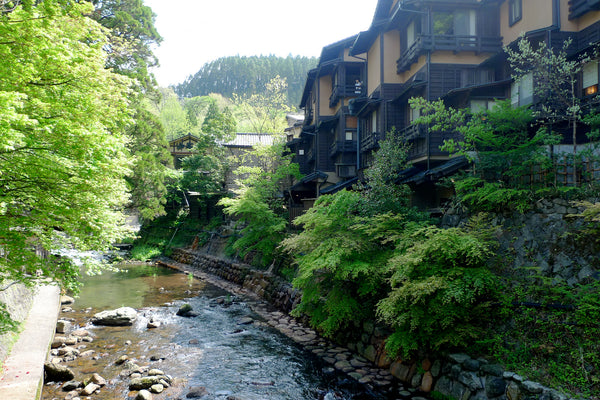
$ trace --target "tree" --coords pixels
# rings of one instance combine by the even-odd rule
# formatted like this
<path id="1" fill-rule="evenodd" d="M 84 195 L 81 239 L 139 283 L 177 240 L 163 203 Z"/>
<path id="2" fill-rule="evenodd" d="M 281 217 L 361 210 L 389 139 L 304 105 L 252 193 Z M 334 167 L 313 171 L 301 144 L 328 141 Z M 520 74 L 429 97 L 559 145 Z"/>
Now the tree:
<path id="1" fill-rule="evenodd" d="M 89 3 L 41 2 L 17 7 L 11 13 L 0 16 L 0 35 L 3 39 L 0 49 L 0 125 L 0 236 L 2 283 L 11 281 L 32 282 L 37 273 L 59 281 L 67 288 L 73 285 L 79 270 L 64 259 L 51 256 L 43 257 L 42 249 L 50 253 L 68 246 L 80 250 L 104 250 L 125 235 L 123 208 L 128 199 L 124 176 L 129 173 L 130 160 L 127 154 L 125 128 L 132 120 L 127 99 L 131 80 L 105 68 L 106 54 L 103 49 L 107 41 L 105 31 L 93 20 L 84 16 L 94 10 Z"/>
<path id="2" fill-rule="evenodd" d="M 505 49 L 513 71 L 513 77 L 517 83 L 521 82 L 529 76 L 533 82 L 533 91 L 536 103 L 533 114 L 541 124 L 552 126 L 552 124 L 566 120 L 570 123 L 572 132 L 573 156 L 573 186 L 578 184 L 576 164 L 577 150 L 577 128 L 583 117 L 583 111 L 581 105 L 581 100 L 577 95 L 577 81 L 585 63 L 591 59 L 587 54 L 573 59 L 568 57 L 568 49 L 572 42 L 572 39 L 565 40 L 562 49 L 548 48 L 546 42 L 541 41 L 534 46 L 526 37 L 520 37 L 517 50 L 507 47 Z"/>
<path id="3" fill-rule="evenodd" d="M 202 124 L 202 131 L 204 135 L 210 135 L 215 140 L 222 141 L 231 140 L 235 136 L 237 123 L 229 108 L 227 106 L 221 113 L 215 101 L 212 101 L 209 106 L 207 113 Z"/>
<path id="4" fill-rule="evenodd" d="M 154 26 L 155 15 L 150 7 L 144 5 L 142 0 L 92 0 L 96 10 L 90 16 L 102 25 L 109 29 L 109 39 L 107 45 L 103 48 L 108 52 L 107 67 L 112 69 L 116 72 L 134 78 L 144 91 L 152 90 L 156 84 L 153 76 L 149 73 L 148 69 L 159 64 L 152 50 L 152 46 L 160 43 L 162 38 Z"/>
<path id="5" fill-rule="evenodd" d="M 300 177 L 298 164 L 291 163 L 291 154 L 284 155 L 284 143 L 282 139 L 271 146 L 258 146 L 247 156 L 252 159 L 252 165 L 246 163 L 235 171 L 241 178 L 239 182 L 240 186 L 233 198 L 223 198 L 218 203 L 224 206 L 224 212 L 229 215 L 235 216 L 243 226 L 240 232 L 241 236 L 233 244 L 233 249 L 239 252 L 242 258 L 251 252 L 257 252 L 260 257 L 259 261 L 262 266 L 267 265 L 273 261 L 275 250 L 283 238 L 287 224 L 287 219 L 283 207 L 283 190 L 289 188 L 291 177 Z"/>
<path id="6" fill-rule="evenodd" d="M 242 97 L 234 94 L 234 101 L 241 111 L 243 117 L 243 121 L 249 125 L 249 130 L 254 133 L 277 133 L 282 132 L 287 127 L 285 119 L 285 115 L 292 110 L 286 103 L 286 94 L 287 84 L 286 80 L 277 76 L 269 81 L 265 87 L 265 91 L 246 97 Z"/>

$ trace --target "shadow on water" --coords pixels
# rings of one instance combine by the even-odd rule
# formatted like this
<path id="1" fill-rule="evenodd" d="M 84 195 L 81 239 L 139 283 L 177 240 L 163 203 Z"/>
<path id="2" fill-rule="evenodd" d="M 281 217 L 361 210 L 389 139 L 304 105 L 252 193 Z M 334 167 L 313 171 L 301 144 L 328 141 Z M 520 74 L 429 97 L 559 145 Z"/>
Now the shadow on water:
<path id="1" fill-rule="evenodd" d="M 287 399 L 359 400 L 384 399 L 366 391 L 360 385 L 333 372 L 309 352 L 267 325 L 244 303 L 218 287 L 162 267 L 128 264 L 115 271 L 85 278 L 83 287 L 71 312 L 62 313 L 60 317 L 72 319 L 75 325 L 91 331 L 94 341 L 90 343 L 79 343 L 80 351 L 94 350 L 93 356 L 81 357 L 63 364 L 75 370 L 76 380 L 87 380 L 95 371 L 109 381 L 99 394 L 92 395 L 91 399 L 125 399 L 136 394 L 128 390 L 128 378 L 122 375 L 123 367 L 114 363 L 120 356 L 126 355 L 138 365 L 158 368 L 175 378 L 174 385 L 160 394 L 154 395 L 154 399 L 183 399 L 192 386 L 205 386 L 209 394 L 201 398 L 206 400 L 217 399 L 225 400 L 230 395 L 242 400 Z M 140 315 L 132 327 L 95 327 L 88 322 L 95 312 L 122 306 L 136 307 Z M 42 400 L 64 399 L 66 394 L 58 383 L 45 384 Z M 184 303 L 189 303 L 198 315 L 193 318 L 176 317 L 176 310 Z M 160 322 L 157 329 L 147 329 L 149 319 Z M 254 323 L 240 325 L 242 318 L 253 317 Z M 224 303 L 216 300 L 224 297 L 234 301 Z"/>

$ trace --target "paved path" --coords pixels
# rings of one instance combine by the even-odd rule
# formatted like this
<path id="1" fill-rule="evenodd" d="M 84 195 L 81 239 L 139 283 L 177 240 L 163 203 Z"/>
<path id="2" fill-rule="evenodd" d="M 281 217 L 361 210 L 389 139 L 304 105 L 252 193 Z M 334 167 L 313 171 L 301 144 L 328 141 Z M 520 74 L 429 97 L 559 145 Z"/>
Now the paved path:
<path id="1" fill-rule="evenodd" d="M 24 329 L 20 335 L 18 340 L 4 364 L 4 371 L 0 379 L 0 400 L 36 400 L 41 393 L 40 389 L 43 382 L 43 365 L 55 331 L 60 306 L 58 285 L 44 285 L 37 288 L 30 312 L 25 322 Z"/>

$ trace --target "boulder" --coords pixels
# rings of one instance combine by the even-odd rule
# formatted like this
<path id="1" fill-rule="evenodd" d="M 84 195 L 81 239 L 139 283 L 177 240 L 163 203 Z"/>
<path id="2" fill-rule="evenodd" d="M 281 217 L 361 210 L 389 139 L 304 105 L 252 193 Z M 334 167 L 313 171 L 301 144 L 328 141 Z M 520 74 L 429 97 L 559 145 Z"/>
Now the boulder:
<path id="1" fill-rule="evenodd" d="M 125 326 L 132 325 L 137 318 L 137 314 L 136 310 L 130 307 L 123 307 L 113 310 L 109 310 L 103 311 L 94 315 L 92 319 L 92 323 L 96 325 L 115 326 Z"/>
<path id="2" fill-rule="evenodd" d="M 136 395 L 135 400 L 152 400 L 152 396 L 150 392 L 147 390 L 142 390 Z"/>
<path id="3" fill-rule="evenodd" d="M 90 379 L 89 382 L 94 383 L 102 387 L 106 385 L 106 379 L 97 373 L 94 373 Z"/>
<path id="4" fill-rule="evenodd" d="M 64 320 L 58 320 L 56 326 L 56 333 L 64 334 L 68 332 L 71 328 L 72 325 L 70 321 Z"/>
<path id="5" fill-rule="evenodd" d="M 50 363 L 49 361 L 44 364 L 45 380 L 47 382 L 58 382 L 69 381 L 74 379 L 74 373 L 68 367 L 57 364 Z"/>
<path id="6" fill-rule="evenodd" d="M 129 390 L 137 390 L 148 389 L 152 387 L 153 385 L 158 384 L 163 377 L 159 376 L 149 376 L 145 377 L 136 378 L 132 379 L 129 384 Z"/>
<path id="7" fill-rule="evenodd" d="M 75 303 L 74 302 L 74 298 L 71 297 L 66 295 L 62 295 L 60 298 L 61 305 L 66 305 Z"/>
<path id="8" fill-rule="evenodd" d="M 180 307 L 177 312 L 176 315 L 186 317 L 194 317 L 198 315 L 198 313 L 194 312 L 192 307 L 190 304 L 186 303 L 181 306 Z"/>
<path id="9" fill-rule="evenodd" d="M 85 386 L 85 388 L 81 391 L 80 395 L 87 396 L 91 395 L 92 394 L 97 390 L 100 389 L 100 385 L 98 385 L 94 383 L 90 383 Z"/>
<path id="10" fill-rule="evenodd" d="M 208 394 L 208 390 L 203 386 L 198 386 L 194 387 L 190 387 L 189 393 L 185 396 L 188 398 L 200 398 L 207 395 Z"/>

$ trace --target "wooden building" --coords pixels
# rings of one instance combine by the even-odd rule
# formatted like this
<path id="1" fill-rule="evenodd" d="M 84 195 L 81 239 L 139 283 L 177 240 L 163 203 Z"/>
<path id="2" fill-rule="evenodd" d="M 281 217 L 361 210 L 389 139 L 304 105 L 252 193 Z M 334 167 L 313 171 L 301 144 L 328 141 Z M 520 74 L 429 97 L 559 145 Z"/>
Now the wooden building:
<path id="1" fill-rule="evenodd" d="M 499 99 L 512 99 L 513 104 L 526 105 L 535 102 L 532 82 L 525 79 L 518 84 L 514 84 L 503 46 L 514 46 L 522 34 L 532 41 L 546 41 L 550 47 L 561 47 L 565 39 L 572 38 L 571 56 L 590 51 L 600 43 L 600 0 L 378 0 L 370 29 L 324 48 L 318 66 L 309 73 L 300 106 L 305 112 L 305 120 L 301 137 L 290 143 L 290 148 L 296 153 L 303 172 L 315 175 L 314 184 L 302 186 L 317 196 L 327 188 L 327 183 L 343 182 L 358 176 L 370 166 L 379 141 L 394 128 L 410 146 L 409 161 L 412 167 L 400 181 L 412 185 L 426 205 L 433 206 L 443 200 L 444 194 L 435 191 L 435 181 L 467 165 L 464 159 L 452 160 L 450 155 L 439 149 L 444 139 L 456 137 L 458 133 L 433 131 L 412 123 L 419 116 L 418 111 L 411 109 L 408 100 L 413 97 L 422 97 L 428 100 L 444 99 L 447 105 L 474 109 L 489 108 Z M 599 75 L 597 60 L 592 60 L 584 68 L 577 90 L 582 97 L 595 95 L 598 91 Z M 349 84 L 354 77 L 360 78 L 361 90 L 353 93 Z M 564 143 L 568 146 L 570 138 L 565 134 Z"/>

